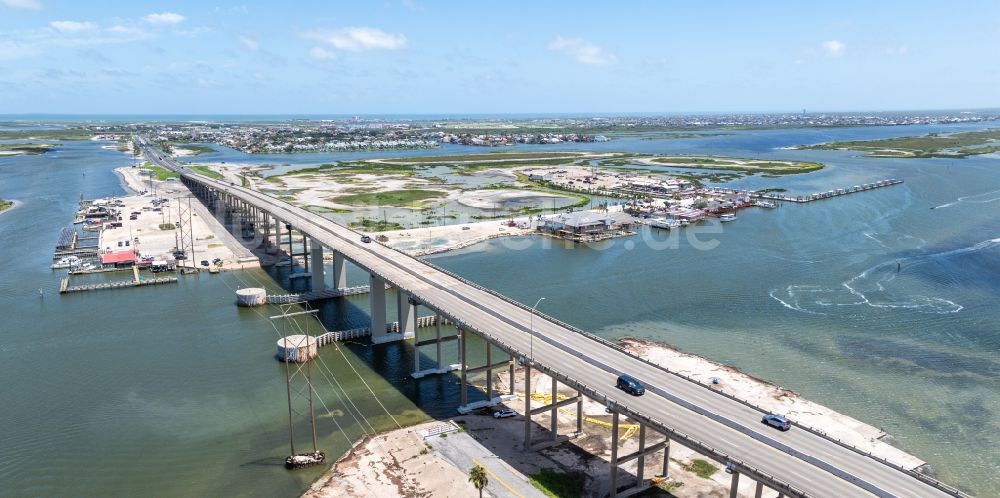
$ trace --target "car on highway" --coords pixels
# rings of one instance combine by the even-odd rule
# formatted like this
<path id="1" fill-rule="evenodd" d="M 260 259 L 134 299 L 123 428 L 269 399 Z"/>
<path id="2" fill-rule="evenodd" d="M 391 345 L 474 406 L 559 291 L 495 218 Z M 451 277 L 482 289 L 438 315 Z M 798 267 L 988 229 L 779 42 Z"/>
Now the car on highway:
<path id="1" fill-rule="evenodd" d="M 366 243 L 370 243 L 372 239 L 371 238 L 370 236 L 365 235 L 361 237 L 361 242 Z"/>
<path id="2" fill-rule="evenodd" d="M 639 396 L 644 395 L 645 389 L 642 383 L 636 379 L 628 375 L 620 375 L 617 381 L 616 387 L 634 396 Z"/>
<path id="3" fill-rule="evenodd" d="M 505 408 L 500 410 L 493 413 L 493 417 L 497 419 L 512 417 L 516 416 L 517 414 L 513 409 Z"/>
<path id="4" fill-rule="evenodd" d="M 791 422 L 786 418 L 782 416 L 774 414 L 768 414 L 763 416 L 761 422 L 765 424 L 776 428 L 782 431 L 788 431 L 791 427 Z"/>

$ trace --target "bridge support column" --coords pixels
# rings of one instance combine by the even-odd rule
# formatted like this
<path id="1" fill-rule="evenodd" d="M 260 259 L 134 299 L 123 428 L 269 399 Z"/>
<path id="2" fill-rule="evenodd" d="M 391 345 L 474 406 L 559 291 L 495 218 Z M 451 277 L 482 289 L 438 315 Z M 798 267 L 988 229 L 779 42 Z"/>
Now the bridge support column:
<path id="1" fill-rule="evenodd" d="M 758 481 L 755 486 L 755 498 L 762 498 L 763 490 L 763 483 Z"/>
<path id="2" fill-rule="evenodd" d="M 732 470 L 732 477 L 731 481 L 729 497 L 732 498 L 737 498 L 739 479 L 740 475 L 738 471 Z"/>
<path id="3" fill-rule="evenodd" d="M 311 241 L 311 253 L 310 258 L 312 261 L 311 282 L 313 291 L 321 291 L 325 289 L 325 271 L 323 259 L 323 247 L 317 239 L 313 238 Z"/>
<path id="4" fill-rule="evenodd" d="M 407 293 L 397 288 L 397 314 L 399 327 L 398 332 L 404 338 L 410 338 L 415 337 L 417 322 L 417 302 Z"/>
<path id="5" fill-rule="evenodd" d="M 670 444 L 670 440 L 668 436 L 664 443 L 664 449 L 662 466 L 661 475 L 664 479 L 669 479 L 668 466 L 669 462 Z"/>
<path id="6" fill-rule="evenodd" d="M 525 362 L 524 367 L 524 383 L 525 387 L 524 394 L 525 405 L 524 410 L 524 417 L 525 421 L 524 430 L 524 439 L 522 448 L 525 452 L 530 451 L 531 447 L 532 430 L 531 423 L 531 367 L 529 363 Z"/>
<path id="7" fill-rule="evenodd" d="M 583 434 L 583 396 L 581 392 L 577 390 L 577 399 L 578 397 L 577 405 L 576 430 L 577 434 Z"/>
<path id="8" fill-rule="evenodd" d="M 618 448 L 619 440 L 618 436 L 619 426 L 619 414 L 616 410 L 612 415 L 611 442 L 611 451 L 610 468 L 609 481 L 610 485 L 609 496 L 612 498 L 616 498 L 618 485 L 617 483 L 618 461 Z"/>
<path id="9" fill-rule="evenodd" d="M 372 342 L 376 344 L 387 342 L 386 306 L 385 285 L 385 281 L 381 278 L 374 275 L 370 275 L 370 287 L 369 294 L 371 321 L 370 329 Z"/>
<path id="10" fill-rule="evenodd" d="M 441 338 L 441 326 L 442 316 L 437 312 L 434 317 L 435 331 L 435 335 L 434 339 L 420 341 L 418 336 L 415 336 L 414 347 L 414 370 L 411 375 L 415 380 L 431 374 L 442 374 L 450 372 L 460 367 L 458 364 L 445 364 L 442 354 L 442 343 L 457 339 L 458 335 Z M 421 371 L 420 356 L 420 347 L 433 344 L 435 347 L 435 366 Z"/>
<path id="11" fill-rule="evenodd" d="M 510 389 L 509 395 L 513 396 L 516 394 L 515 383 L 515 363 L 512 355 L 511 361 L 508 367 L 508 374 L 509 378 L 508 381 L 509 391 Z"/>
<path id="12" fill-rule="evenodd" d="M 553 442 L 557 439 L 558 435 L 558 382 L 556 378 L 552 376 L 551 381 L 551 395 L 550 428 L 550 438 Z"/>
<path id="13" fill-rule="evenodd" d="M 466 332 L 462 329 L 458 329 L 458 333 L 460 337 L 460 380 L 460 405 L 463 407 L 468 404 L 467 393 L 467 337 Z"/>
<path id="14" fill-rule="evenodd" d="M 302 255 L 303 257 L 304 271 L 309 274 L 311 263 L 312 257 L 309 250 L 312 246 L 312 239 L 308 238 L 305 233 L 300 232 L 302 239 Z M 322 249 L 320 246 L 320 252 Z"/>
<path id="15" fill-rule="evenodd" d="M 441 322 L 442 318 L 440 314 L 436 312 L 435 317 L 435 335 L 436 359 L 437 367 L 439 370 L 443 368 L 442 350 L 441 341 Z"/>
<path id="16" fill-rule="evenodd" d="M 574 397 L 568 398 L 562 400 L 558 399 L 558 380 L 552 376 L 551 396 L 551 400 L 549 404 L 531 409 L 530 406 L 531 391 L 526 389 L 526 422 L 529 426 L 529 430 L 526 431 L 528 448 L 532 450 L 536 450 L 557 445 L 569 439 L 569 436 L 559 436 L 558 431 L 558 409 L 564 406 L 575 404 L 579 407 L 582 402 L 582 397 L 579 392 Z M 530 417 L 545 412 L 549 412 L 550 418 L 549 437 L 545 440 L 533 445 L 530 436 Z M 531 374 L 526 364 L 526 375 Z M 578 420 L 578 426 L 582 425 L 582 420 Z M 526 380 L 526 388 L 530 388 L 529 384 Z M 578 413 L 582 414 L 582 410 Z"/>
<path id="17" fill-rule="evenodd" d="M 339 251 L 333 250 L 333 264 L 332 266 L 333 280 L 332 284 L 335 289 L 342 290 L 346 288 L 347 284 L 346 261 L 343 254 Z"/>
<path id="18" fill-rule="evenodd" d="M 486 383 L 487 399 L 489 404 L 492 404 L 494 397 L 492 361 L 492 346 L 488 339 L 485 343 L 486 364 L 488 368 L 486 378 Z"/>

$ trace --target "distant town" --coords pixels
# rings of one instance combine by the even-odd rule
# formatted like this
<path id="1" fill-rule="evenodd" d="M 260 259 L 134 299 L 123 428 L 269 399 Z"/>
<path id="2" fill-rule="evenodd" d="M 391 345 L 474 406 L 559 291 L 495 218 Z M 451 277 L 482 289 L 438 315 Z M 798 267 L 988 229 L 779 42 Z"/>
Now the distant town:
<path id="1" fill-rule="evenodd" d="M 444 144 L 490 147 L 500 147 L 518 144 L 550 144 L 606 141 L 642 133 L 649 139 L 667 139 L 700 136 L 709 131 L 724 132 L 728 130 L 798 127 L 830 127 L 885 126 L 967 123 L 1000 119 L 1000 111 L 953 111 L 949 112 L 848 113 L 713 114 L 705 115 L 607 116 L 579 117 L 460 119 L 426 119 L 357 117 L 332 119 L 301 119 L 267 122 L 241 121 L 235 118 L 232 122 L 106 123 L 86 125 L 90 131 L 110 137 L 142 133 L 161 144 L 182 143 L 214 143 L 248 153 L 262 154 L 271 153 L 324 152 L 434 148 Z"/>

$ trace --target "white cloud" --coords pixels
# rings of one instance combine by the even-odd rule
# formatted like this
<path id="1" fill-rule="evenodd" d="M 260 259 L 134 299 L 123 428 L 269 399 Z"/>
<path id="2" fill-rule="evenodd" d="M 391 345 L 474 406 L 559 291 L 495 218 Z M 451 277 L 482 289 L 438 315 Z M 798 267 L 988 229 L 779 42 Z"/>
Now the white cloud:
<path id="1" fill-rule="evenodd" d="M 239 39 L 240 43 L 245 47 L 250 50 L 257 50 L 259 47 L 259 43 L 255 40 L 251 38 L 244 36 L 240 36 Z"/>
<path id="2" fill-rule="evenodd" d="M 899 46 L 897 47 L 888 47 L 886 50 L 886 54 L 892 56 L 904 56 L 908 55 L 908 47 L 904 46 Z"/>
<path id="3" fill-rule="evenodd" d="M 35 55 L 40 52 L 36 46 L 29 44 L 13 41 L 0 40 L 0 60 L 10 60 Z"/>
<path id="4" fill-rule="evenodd" d="M 316 46 L 311 48 L 309 55 L 313 58 L 319 60 L 332 60 L 336 58 L 334 53 L 322 47 Z"/>
<path id="5" fill-rule="evenodd" d="M 846 45 L 838 40 L 832 40 L 823 42 L 822 47 L 825 54 L 830 57 L 840 57 L 844 55 L 846 51 Z"/>
<path id="6" fill-rule="evenodd" d="M 151 24 L 158 25 L 171 25 L 179 23 L 185 20 L 185 16 L 171 12 L 163 12 L 161 13 L 155 13 L 144 16 L 142 19 Z"/>
<path id="7" fill-rule="evenodd" d="M 618 60 L 615 54 L 597 45 L 579 38 L 565 38 L 558 36 L 548 45 L 548 49 L 571 57 L 580 63 L 590 65 L 600 65 L 613 63 Z"/>
<path id="8" fill-rule="evenodd" d="M 337 49 L 341 50 L 358 52 L 372 50 L 397 50 L 407 47 L 407 38 L 401 34 L 390 34 L 376 28 L 366 27 L 346 27 L 338 29 L 316 30 L 303 33 L 304 37 L 326 43 Z"/>
<path id="9" fill-rule="evenodd" d="M 91 22 L 65 21 L 53 21 L 49 23 L 51 27 L 61 32 L 70 32 L 90 30 L 96 29 L 99 26 L 95 23 Z"/>
<path id="10" fill-rule="evenodd" d="M 0 4 L 4 5 L 8 7 L 17 8 L 36 10 L 40 10 L 42 8 L 42 4 L 37 0 L 0 0 Z"/>

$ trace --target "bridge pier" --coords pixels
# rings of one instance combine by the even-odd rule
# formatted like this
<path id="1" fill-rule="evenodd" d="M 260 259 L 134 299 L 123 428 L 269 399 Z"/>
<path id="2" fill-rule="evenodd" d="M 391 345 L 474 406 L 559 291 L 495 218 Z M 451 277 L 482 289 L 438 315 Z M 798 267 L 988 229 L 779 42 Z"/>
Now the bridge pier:
<path id="1" fill-rule="evenodd" d="M 644 470 L 646 457 L 659 451 L 664 450 L 661 475 L 664 479 L 668 478 L 667 470 L 669 459 L 669 449 L 670 441 L 668 436 L 664 441 L 646 447 L 646 424 L 640 421 L 638 434 L 639 442 L 639 448 L 633 453 L 620 457 L 618 455 L 618 447 L 620 443 L 618 434 L 619 430 L 619 413 L 613 411 L 611 436 L 612 452 L 610 464 L 610 497 L 626 497 L 641 493 L 648 489 L 653 483 L 644 479 Z M 636 480 L 635 484 L 625 490 L 619 490 L 617 479 L 618 469 L 620 465 L 633 460 L 637 460 Z"/>
<path id="2" fill-rule="evenodd" d="M 332 274 L 332 285 L 336 290 L 341 290 L 347 287 L 346 259 L 341 251 L 332 250 L 333 255 Z"/>
<path id="3" fill-rule="evenodd" d="M 442 343 L 458 339 L 458 334 L 442 338 L 441 333 L 441 328 L 442 316 L 436 312 L 434 319 L 435 329 L 435 338 L 431 340 L 421 341 L 415 335 L 414 348 L 414 369 L 411 375 L 414 379 L 418 379 L 428 375 L 449 373 L 461 367 L 459 364 L 445 364 L 442 355 Z M 421 370 L 420 357 L 420 347 L 431 344 L 435 344 L 435 359 L 436 367 L 427 369 Z"/>
<path id="4" fill-rule="evenodd" d="M 418 302 L 407 293 L 397 288 L 397 304 L 398 332 L 403 339 L 415 337 L 417 323 L 417 310 Z"/>
<path id="5" fill-rule="evenodd" d="M 731 481 L 729 497 L 732 498 L 737 498 L 738 487 L 740 475 L 740 473 L 734 470 L 732 472 L 732 477 Z"/>
<path id="6" fill-rule="evenodd" d="M 531 382 L 530 378 L 531 372 L 530 364 L 525 362 L 525 438 L 523 446 L 524 451 L 541 449 L 557 445 L 569 439 L 569 436 L 558 436 L 558 409 L 575 403 L 577 407 L 576 435 L 582 433 L 583 412 L 582 408 L 583 396 L 578 390 L 576 396 L 562 400 L 558 400 L 558 381 L 555 376 L 551 376 L 551 396 L 550 403 L 541 407 L 531 408 Z M 550 413 L 550 422 L 548 439 L 537 443 L 533 443 L 531 422 L 532 416 L 546 412 Z"/>
<path id="7" fill-rule="evenodd" d="M 470 368 L 464 362 L 467 358 L 465 340 L 466 338 L 463 332 L 463 343 L 460 351 L 463 357 L 463 361 L 460 367 L 464 367 L 461 374 L 463 384 L 467 384 L 467 376 L 471 374 L 482 372 L 486 372 L 486 388 L 487 400 L 469 404 L 466 399 L 462 399 L 461 406 L 457 409 L 461 413 L 467 413 L 475 409 L 495 406 L 503 401 L 503 397 L 496 396 L 493 378 L 494 371 L 500 368 L 509 367 L 513 364 L 513 359 L 508 359 L 497 362 L 493 362 L 493 353 L 494 345 L 487 340 L 485 342 L 485 349 L 486 363 L 480 367 Z"/>
<path id="8" fill-rule="evenodd" d="M 325 271 L 323 257 L 323 246 L 316 238 L 310 239 L 311 245 L 311 252 L 309 260 L 312 260 L 311 281 L 311 286 L 313 291 L 321 291 L 326 288 L 325 277 Z"/>
<path id="9" fill-rule="evenodd" d="M 380 344 L 392 340 L 387 338 L 386 309 L 386 300 L 385 281 L 372 273 L 370 280 L 369 298 L 371 323 L 370 325 L 372 344 Z"/>

